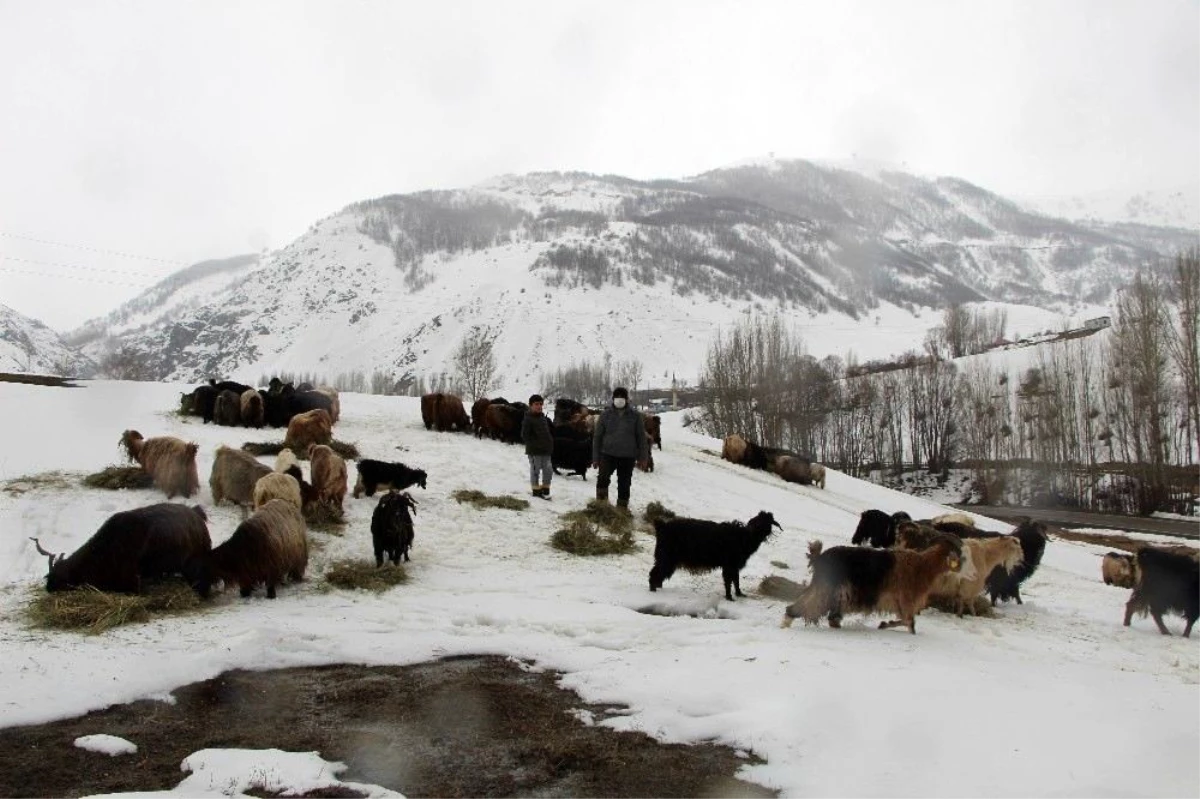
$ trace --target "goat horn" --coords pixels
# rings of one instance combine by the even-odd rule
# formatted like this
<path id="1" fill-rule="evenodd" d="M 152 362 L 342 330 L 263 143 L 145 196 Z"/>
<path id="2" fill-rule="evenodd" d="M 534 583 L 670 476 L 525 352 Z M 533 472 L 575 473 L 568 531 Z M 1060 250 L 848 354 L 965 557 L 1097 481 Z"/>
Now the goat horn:
<path id="1" fill-rule="evenodd" d="M 38 539 L 39 538 L 31 537 L 30 538 L 35 544 L 36 549 L 39 554 L 49 557 L 53 560 L 54 554 L 47 551 L 42 548 Z"/>

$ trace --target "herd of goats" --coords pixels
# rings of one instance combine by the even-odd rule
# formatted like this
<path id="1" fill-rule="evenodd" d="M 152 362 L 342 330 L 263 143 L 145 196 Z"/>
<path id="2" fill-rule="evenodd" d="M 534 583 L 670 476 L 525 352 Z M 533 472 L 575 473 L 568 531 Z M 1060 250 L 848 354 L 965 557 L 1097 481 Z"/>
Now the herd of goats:
<path id="1" fill-rule="evenodd" d="M 348 485 L 346 461 L 330 446 L 341 406 L 337 390 L 272 380 L 266 390 L 214 379 L 181 396 L 180 411 L 218 424 L 288 428 L 273 468 L 244 450 L 218 445 L 209 481 L 214 504 L 227 500 L 241 506 L 245 516 L 228 541 L 212 548 L 204 509 L 167 502 L 115 513 L 71 556 L 50 554 L 34 539 L 38 551 L 49 558 L 48 592 L 88 586 L 104 591 L 139 593 L 144 579 L 179 574 L 205 599 L 215 584 L 238 585 L 244 598 L 262 584 L 273 599 L 278 585 L 303 578 L 308 563 L 308 524 L 320 519 L 340 518 Z M 926 521 L 872 509 L 862 513 L 850 546 L 824 547 L 819 540 L 809 544 L 810 579 L 784 612 L 784 627 L 797 618 L 816 625 L 822 616 L 836 629 L 846 613 L 897 615 L 879 628 L 904 626 L 915 635 L 915 617 L 930 603 L 975 615 L 977 600 L 1022 602 L 1019 587 L 1038 570 L 1048 539 L 1046 525 L 1027 518 L 1010 534 L 979 530 L 967 514 L 949 514 Z M 680 568 L 693 573 L 721 570 L 727 601 L 742 595 L 739 572 L 779 524 L 766 510 L 746 522 L 672 517 L 653 521 L 656 543 L 648 587 L 654 592 Z M 1133 589 L 1123 619 L 1127 627 L 1135 613 L 1150 613 L 1162 634 L 1169 635 L 1162 614 L 1175 612 L 1186 618 L 1185 638 L 1200 615 L 1200 552 L 1192 547 L 1145 546 L 1132 555 L 1109 553 L 1102 560 L 1103 582 Z M 416 502 L 405 489 L 426 486 L 427 473 L 401 463 L 359 459 L 353 497 L 385 489 L 372 514 L 371 529 L 376 565 L 409 559 Z M 425 429 L 468 432 L 515 444 L 526 406 L 499 398 L 477 400 L 469 416 L 459 396 L 436 392 L 420 398 Z M 198 493 L 197 445 L 169 436 L 145 438 L 136 430 L 126 430 L 120 441 L 128 456 L 169 499 Z M 731 435 L 723 441 L 722 457 L 732 463 L 777 474 L 786 481 L 825 487 L 825 469 L 808 459 Z M 591 462 L 591 436 L 596 412 L 573 400 L 559 399 L 554 407 L 555 466 L 584 477 Z M 644 416 L 650 440 L 662 449 L 659 418 Z M 299 459 L 309 460 L 309 480 L 304 479 Z"/>

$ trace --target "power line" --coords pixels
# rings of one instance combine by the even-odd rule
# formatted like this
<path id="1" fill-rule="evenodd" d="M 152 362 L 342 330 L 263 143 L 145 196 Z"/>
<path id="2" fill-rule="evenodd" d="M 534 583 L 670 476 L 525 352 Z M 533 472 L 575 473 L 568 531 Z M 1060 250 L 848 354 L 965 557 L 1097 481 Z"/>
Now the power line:
<path id="1" fill-rule="evenodd" d="M 76 269 L 96 272 L 153 278 L 160 277 L 159 273 L 128 270 L 119 270 L 56 262 L 49 262 L 0 254 L 0 260 L 16 261 L 44 266 L 60 267 L 70 269 Z"/>
<path id="2" fill-rule="evenodd" d="M 16 239 L 48 245 L 135 259 L 172 264 L 191 265 L 187 262 L 173 259 L 160 258 L 83 245 L 60 242 L 12 233 L 0 230 L 0 237 Z"/>
<path id="3" fill-rule="evenodd" d="M 9 267 L 0 266 L 0 272 L 4 272 L 43 278 L 50 278 L 64 280 L 73 280 L 83 282 L 96 283 L 119 286 L 144 287 L 146 282 L 118 281 L 67 274 L 57 274 L 16 269 Z"/>

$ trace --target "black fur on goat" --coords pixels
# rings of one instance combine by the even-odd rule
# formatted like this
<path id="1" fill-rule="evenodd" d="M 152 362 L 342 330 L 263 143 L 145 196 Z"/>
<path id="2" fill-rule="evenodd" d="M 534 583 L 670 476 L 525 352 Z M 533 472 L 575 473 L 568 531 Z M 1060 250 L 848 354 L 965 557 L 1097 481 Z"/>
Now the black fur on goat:
<path id="1" fill-rule="evenodd" d="M 114 514 L 105 521 L 94 535 L 69 557 L 63 555 L 55 556 L 43 549 L 37 539 L 33 539 L 38 552 L 50 558 L 46 587 L 48 592 L 67 590 L 87 585 L 102 591 L 139 593 L 142 577 L 156 577 L 184 572 L 189 562 L 208 553 L 212 548 L 204 511 L 199 506 L 189 507 L 175 503 L 160 503 Z"/>
<path id="2" fill-rule="evenodd" d="M 690 518 L 656 519 L 653 524 L 657 538 L 653 566 L 649 574 L 650 591 L 655 591 L 680 568 L 693 573 L 704 573 L 718 568 L 722 570 L 726 600 L 733 601 L 731 585 L 737 596 L 744 596 L 740 588 L 740 572 L 750 557 L 773 532 L 772 528 L 782 528 L 770 512 L 762 511 L 743 525 L 741 521 L 719 522 Z"/>
<path id="3" fill-rule="evenodd" d="M 1013 599 L 1019 604 L 1023 604 L 1019 588 L 1037 569 L 1043 556 L 1048 539 L 1047 529 L 1044 523 L 1025 518 L 1011 534 L 1020 540 L 1023 552 L 1023 562 L 1007 572 L 1001 567 L 997 567 L 987 576 L 986 589 L 994 606 L 998 600 L 1006 601 Z"/>
<path id="4" fill-rule="evenodd" d="M 581 432 L 571 424 L 554 424 L 554 447 L 552 457 L 552 466 L 556 474 L 560 474 L 559 469 L 565 470 L 568 475 L 576 474 L 587 480 L 587 471 L 592 461 L 592 443 L 590 434 Z"/>
<path id="5" fill-rule="evenodd" d="M 1163 635 L 1171 635 L 1161 618 L 1164 613 L 1173 612 L 1183 616 L 1187 621 L 1183 636 L 1188 638 L 1194 624 L 1200 616 L 1200 562 L 1195 557 L 1165 551 L 1152 547 L 1144 547 L 1135 554 L 1137 581 L 1126 607 L 1124 626 L 1130 626 L 1133 614 L 1149 612 Z"/>
<path id="6" fill-rule="evenodd" d="M 358 477 L 353 492 L 353 498 L 359 498 L 365 490 L 366 496 L 373 496 L 378 487 L 384 487 L 396 491 L 401 491 L 414 485 L 423 489 L 427 488 L 427 474 L 424 470 L 411 468 L 400 462 L 386 462 L 369 459 L 363 459 L 357 462 Z"/>
<path id="7" fill-rule="evenodd" d="M 407 492 L 389 491 L 381 497 L 372 515 L 371 528 L 373 544 L 377 567 L 382 567 L 385 553 L 392 564 L 399 564 L 401 557 L 406 561 L 410 561 L 409 552 L 414 540 L 414 528 L 410 510 L 415 514 L 416 502 Z"/>
<path id="8" fill-rule="evenodd" d="M 855 545 L 868 545 L 875 548 L 892 548 L 896 543 L 896 533 L 898 524 L 902 521 L 910 520 L 910 516 L 905 512 L 899 511 L 890 515 L 880 510 L 872 509 L 863 512 L 851 542 Z"/>

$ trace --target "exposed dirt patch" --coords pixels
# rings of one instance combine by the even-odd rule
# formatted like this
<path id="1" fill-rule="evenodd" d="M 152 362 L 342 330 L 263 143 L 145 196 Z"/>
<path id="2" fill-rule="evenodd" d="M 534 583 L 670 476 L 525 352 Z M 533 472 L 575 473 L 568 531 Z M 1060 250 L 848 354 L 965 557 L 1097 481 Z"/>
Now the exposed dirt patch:
<path id="1" fill-rule="evenodd" d="M 56 387 L 81 387 L 70 379 L 58 376 L 40 375 L 21 373 L 0 373 L 0 382 L 29 384 L 34 385 Z"/>
<path id="2" fill-rule="evenodd" d="M 1152 544 L 1145 541 L 1117 533 L 1082 532 L 1057 528 L 1049 528 L 1052 536 L 1068 540 L 1096 544 L 1131 553 L 1135 553 L 1143 547 L 1150 546 L 1178 553 L 1191 555 L 1197 551 L 1196 547 L 1183 544 L 1171 545 L 1158 543 Z"/>
<path id="3" fill-rule="evenodd" d="M 175 690 L 176 703 L 140 701 L 49 724 L 0 730 L 0 796 L 80 796 L 85 794 L 170 789 L 181 781 L 180 764 L 187 755 L 204 748 L 276 748 L 292 751 L 318 751 L 323 758 L 348 764 L 342 780 L 378 784 L 412 796 L 775 796 L 774 792 L 732 776 L 743 764 L 761 762 L 719 745 L 663 745 L 640 733 L 620 733 L 580 721 L 571 711 L 586 710 L 598 719 L 621 713 L 620 708 L 585 706 L 573 693 L 557 688 L 555 674 L 529 672 L 504 657 L 460 657 L 406 667 L 331 666 L 259 672 L 235 671 Z M 117 735 L 139 745 L 137 754 L 115 758 L 73 747 L 75 737 L 98 733 Z"/>

